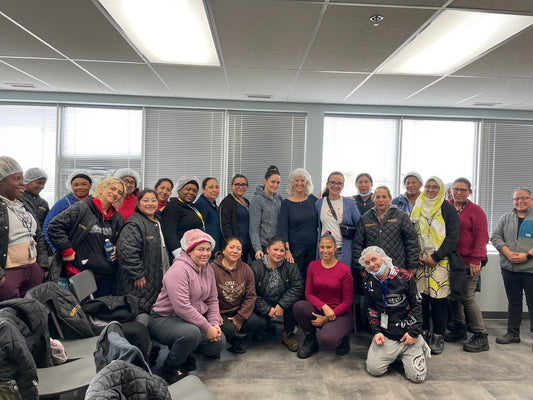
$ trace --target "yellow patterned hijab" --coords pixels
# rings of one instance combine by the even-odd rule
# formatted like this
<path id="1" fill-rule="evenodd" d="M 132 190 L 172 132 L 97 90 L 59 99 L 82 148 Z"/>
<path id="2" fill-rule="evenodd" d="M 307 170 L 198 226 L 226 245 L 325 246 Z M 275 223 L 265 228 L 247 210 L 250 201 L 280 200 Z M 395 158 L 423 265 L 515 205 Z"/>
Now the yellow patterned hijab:
<path id="1" fill-rule="evenodd" d="M 441 211 L 441 207 L 445 199 L 445 188 L 442 180 L 439 177 L 433 176 L 426 180 L 426 185 L 431 181 L 435 181 L 439 186 L 439 190 L 437 195 L 434 199 L 429 199 L 424 190 L 420 195 L 416 201 L 411 214 L 411 219 L 417 229 L 420 240 L 421 250 L 428 252 L 431 248 L 434 252 L 440 247 L 446 235 L 445 225 Z"/>

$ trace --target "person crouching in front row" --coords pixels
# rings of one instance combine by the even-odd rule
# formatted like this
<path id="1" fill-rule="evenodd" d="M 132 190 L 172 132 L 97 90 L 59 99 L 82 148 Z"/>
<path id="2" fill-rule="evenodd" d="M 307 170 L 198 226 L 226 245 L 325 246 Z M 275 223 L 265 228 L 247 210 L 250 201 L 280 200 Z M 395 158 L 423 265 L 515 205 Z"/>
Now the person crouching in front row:
<path id="1" fill-rule="evenodd" d="M 430 351 L 421 334 L 422 328 L 422 313 L 421 298 L 419 294 L 413 277 L 405 270 L 393 266 L 392 261 L 379 246 L 371 246 L 364 249 L 359 260 L 368 272 L 363 281 L 363 288 L 368 306 L 367 311 L 369 323 L 373 338 L 368 352 L 366 364 L 368 372 L 376 377 L 385 374 L 389 366 L 398 358 L 402 361 L 406 376 L 411 382 L 420 383 L 424 381 L 427 373 L 426 354 L 430 357 Z"/>

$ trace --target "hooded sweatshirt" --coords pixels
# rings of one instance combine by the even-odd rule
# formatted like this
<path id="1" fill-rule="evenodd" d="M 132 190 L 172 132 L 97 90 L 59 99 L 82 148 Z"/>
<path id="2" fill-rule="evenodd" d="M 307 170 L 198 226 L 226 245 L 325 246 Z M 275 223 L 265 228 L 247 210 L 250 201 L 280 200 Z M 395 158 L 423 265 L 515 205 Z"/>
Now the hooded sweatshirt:
<path id="1" fill-rule="evenodd" d="M 250 237 L 254 251 L 257 252 L 261 250 L 273 236 L 279 235 L 279 214 L 282 198 L 279 194 L 275 193 L 273 199 L 264 192 L 264 185 L 259 185 L 256 190 L 255 195 L 250 204 L 249 210 L 250 218 Z"/>
<path id="2" fill-rule="evenodd" d="M 240 327 L 249 318 L 253 311 L 257 296 L 256 296 L 254 275 L 251 268 L 239 258 L 234 269 L 230 270 L 223 265 L 222 261 L 224 257 L 219 251 L 211 265 L 214 271 L 218 294 L 220 313 L 223 315 L 233 316 Z"/>

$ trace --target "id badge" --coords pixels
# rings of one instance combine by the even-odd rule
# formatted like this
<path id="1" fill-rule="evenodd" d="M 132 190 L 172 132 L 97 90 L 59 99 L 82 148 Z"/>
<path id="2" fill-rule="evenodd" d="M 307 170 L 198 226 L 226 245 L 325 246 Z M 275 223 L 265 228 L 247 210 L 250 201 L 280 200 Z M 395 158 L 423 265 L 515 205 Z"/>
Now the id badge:
<path id="1" fill-rule="evenodd" d="M 29 249 L 29 255 L 30 259 L 36 258 L 35 257 L 35 242 L 33 240 L 30 242 Z"/>
<path id="2" fill-rule="evenodd" d="M 382 313 L 381 316 L 381 322 L 380 324 L 382 329 L 388 329 L 388 315 L 386 313 Z"/>

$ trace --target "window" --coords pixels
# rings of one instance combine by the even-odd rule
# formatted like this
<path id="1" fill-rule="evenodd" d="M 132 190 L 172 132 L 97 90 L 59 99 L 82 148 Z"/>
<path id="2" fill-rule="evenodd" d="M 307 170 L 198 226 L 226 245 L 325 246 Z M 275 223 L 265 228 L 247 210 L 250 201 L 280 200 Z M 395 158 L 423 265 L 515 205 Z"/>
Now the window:
<path id="1" fill-rule="evenodd" d="M 450 182 L 458 177 L 463 176 L 471 180 L 475 186 L 477 178 L 477 134 L 478 123 L 473 121 L 453 120 L 429 120 L 394 118 L 349 117 L 327 116 L 324 123 L 324 133 L 322 183 L 326 181 L 328 174 L 336 169 L 343 172 L 346 178 L 345 191 L 347 195 L 355 193 L 354 182 L 357 175 L 362 172 L 367 172 L 373 177 L 374 187 L 384 184 L 389 186 L 394 196 L 403 190 L 403 178 L 407 172 L 415 171 L 421 174 L 424 179 L 434 175 L 440 177 L 444 183 Z"/>
<path id="2" fill-rule="evenodd" d="M 156 109 L 146 109 L 145 157 L 145 178 L 146 186 L 153 188 L 159 178 L 168 177 L 175 183 L 182 176 L 186 174 L 197 176 L 200 185 L 204 178 L 209 176 L 219 179 L 221 185 L 224 174 L 224 137 L 225 115 L 224 111 L 196 110 Z M 221 186 L 221 196 L 223 191 Z"/>
<path id="3" fill-rule="evenodd" d="M 100 108 L 64 107 L 62 111 L 62 128 L 60 152 L 58 156 L 59 162 L 59 198 L 67 193 L 66 181 L 71 172 L 77 169 L 87 169 L 94 175 L 93 189 L 98 180 L 113 173 L 117 169 L 129 167 L 141 173 L 143 117 L 141 110 Z"/>
<path id="4" fill-rule="evenodd" d="M 286 198 L 287 177 L 294 168 L 305 168 L 305 140 L 306 114 L 276 113 L 242 113 L 230 112 L 229 117 L 227 182 L 231 182 L 232 177 L 238 173 L 246 176 L 249 183 L 248 197 L 252 196 L 257 186 L 263 184 L 265 173 L 270 165 L 275 165 L 279 169 L 281 176 L 280 194 Z"/>
<path id="5" fill-rule="evenodd" d="M 325 117 L 325 123 L 323 143 L 323 156 L 321 190 L 323 189 L 328 176 L 332 171 L 342 171 L 345 177 L 344 195 L 356 194 L 355 179 L 359 173 L 367 172 L 373 177 L 374 187 L 381 185 L 387 185 L 394 193 L 396 156 L 396 148 L 398 124 L 398 119 L 391 119 L 340 117 Z"/>
<path id="6" fill-rule="evenodd" d="M 56 124 L 57 107 L 43 106 L 0 105 L 0 155 L 10 156 L 16 160 L 24 170 L 34 167 L 38 167 L 44 169 L 48 176 L 47 184 L 41 193 L 42 197 L 52 205 L 54 201 L 56 150 Z"/>

